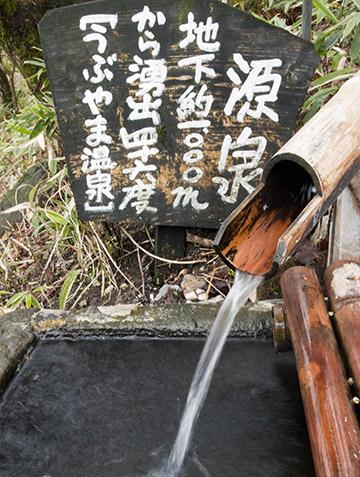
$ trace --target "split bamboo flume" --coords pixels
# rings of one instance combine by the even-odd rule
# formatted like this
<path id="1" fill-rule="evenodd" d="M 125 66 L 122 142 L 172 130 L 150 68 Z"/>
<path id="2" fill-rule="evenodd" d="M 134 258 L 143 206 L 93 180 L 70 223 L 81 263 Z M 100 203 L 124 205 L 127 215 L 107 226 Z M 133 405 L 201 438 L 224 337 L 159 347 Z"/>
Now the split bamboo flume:
<path id="1" fill-rule="evenodd" d="M 295 355 L 300 385 L 316 473 L 317 477 L 360 477 L 360 431 L 351 398 L 347 381 L 336 340 L 319 283 L 314 271 L 306 267 L 293 267 L 284 273 L 281 280 L 281 287 L 284 301 L 287 323 L 289 327 Z"/>
<path id="2" fill-rule="evenodd" d="M 261 183 L 222 224 L 215 240 L 215 248 L 229 266 L 251 274 L 270 276 L 286 260 L 311 230 L 360 168 L 360 72 L 344 84 L 333 98 L 274 155 L 265 166 Z"/>

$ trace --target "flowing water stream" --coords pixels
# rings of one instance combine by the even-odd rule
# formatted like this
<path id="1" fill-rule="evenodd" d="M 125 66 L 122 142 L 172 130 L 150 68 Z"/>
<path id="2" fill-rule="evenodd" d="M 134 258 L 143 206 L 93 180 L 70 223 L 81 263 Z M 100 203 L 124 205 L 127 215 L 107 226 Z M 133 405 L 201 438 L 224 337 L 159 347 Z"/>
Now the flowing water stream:
<path id="1" fill-rule="evenodd" d="M 224 301 L 218 313 L 206 342 L 199 361 L 197 365 L 191 386 L 189 392 L 176 439 L 168 460 L 160 471 L 150 474 L 150 477 L 177 477 L 182 469 L 184 461 L 190 445 L 194 428 L 198 418 L 209 388 L 213 373 L 237 313 L 246 301 L 252 292 L 261 282 L 264 277 L 251 275 L 237 271 L 233 286 Z"/>

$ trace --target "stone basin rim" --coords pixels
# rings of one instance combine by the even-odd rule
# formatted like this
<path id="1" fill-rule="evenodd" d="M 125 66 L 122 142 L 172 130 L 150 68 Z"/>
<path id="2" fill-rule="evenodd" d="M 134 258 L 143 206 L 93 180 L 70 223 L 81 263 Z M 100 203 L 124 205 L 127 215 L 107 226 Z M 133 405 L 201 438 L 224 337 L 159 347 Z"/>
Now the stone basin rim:
<path id="1" fill-rule="evenodd" d="M 34 309 L 26 310 L 16 310 L 0 316 L 0 393 L 4 390 L 27 352 L 32 348 L 41 337 L 49 337 L 72 338 L 88 336 L 97 337 L 157 337 L 161 338 L 198 337 L 206 336 L 219 308 L 220 304 L 185 304 L 146 306 L 120 304 L 113 306 L 91 307 L 83 310 L 67 311 L 49 309 L 39 310 Z M 238 313 L 230 337 L 271 339 L 273 325 L 272 310 L 274 306 L 279 304 L 282 300 L 265 300 L 245 305 Z"/>

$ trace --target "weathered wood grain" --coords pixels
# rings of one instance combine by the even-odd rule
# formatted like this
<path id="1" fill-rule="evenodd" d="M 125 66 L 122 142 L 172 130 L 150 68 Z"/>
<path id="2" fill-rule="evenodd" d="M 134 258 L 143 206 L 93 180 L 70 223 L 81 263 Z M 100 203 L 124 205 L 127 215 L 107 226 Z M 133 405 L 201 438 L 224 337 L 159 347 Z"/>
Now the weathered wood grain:
<path id="1" fill-rule="evenodd" d="M 122 170 L 130 164 L 119 136 L 120 126 L 134 131 L 134 125 L 128 118 L 130 111 L 125 99 L 134 93 L 134 87 L 129 88 L 126 82 L 134 55 L 138 54 L 136 25 L 130 20 L 132 16 L 143 9 L 144 3 L 139 0 L 102 0 L 53 10 L 47 13 L 40 24 L 40 32 L 45 57 L 78 211 L 81 218 L 86 220 L 101 219 L 116 221 L 123 220 L 139 220 L 147 223 L 172 224 L 184 226 L 218 227 L 221 222 L 248 193 L 244 188 L 240 188 L 236 203 L 230 204 L 222 201 L 217 192 L 219 186 L 211 181 L 217 175 L 220 150 L 225 135 L 229 133 L 234 141 L 245 126 L 252 127 L 253 136 L 265 136 L 268 145 L 260 163 L 261 168 L 292 134 L 299 108 L 303 100 L 317 60 L 313 46 L 281 29 L 271 26 L 220 2 L 211 0 L 185 0 L 170 3 L 166 0 L 155 0 L 148 3 L 151 10 L 164 12 L 168 21 L 163 27 L 156 26 L 153 30 L 161 45 L 161 58 L 165 58 L 168 70 L 160 111 L 161 123 L 158 128 L 159 140 L 157 146 L 159 152 L 155 157 L 157 168 L 156 192 L 150 204 L 158 209 L 156 213 L 144 212 L 138 215 L 130 205 L 124 210 L 118 210 L 124 195 L 123 189 L 131 183 Z M 91 43 L 85 44 L 82 40 L 83 34 L 78 27 L 81 16 L 97 13 L 117 13 L 119 20 L 115 30 L 107 33 L 109 51 L 116 52 L 119 59 L 113 68 L 115 79 L 111 84 L 113 103 L 102 111 L 108 122 L 108 132 L 112 138 L 111 155 L 117 165 L 112 172 L 112 182 L 115 193 L 115 207 L 113 213 L 101 214 L 84 211 L 86 184 L 84 174 L 80 172 L 81 162 L 80 157 L 87 133 L 84 128 L 84 122 L 88 115 L 88 107 L 81 101 L 87 85 L 81 71 L 88 66 L 94 52 Z M 222 44 L 211 65 L 217 73 L 215 79 L 206 79 L 206 84 L 214 99 L 210 116 L 211 124 L 203 145 L 204 159 L 200 165 L 204 173 L 197 185 L 200 201 L 209 203 L 207 211 L 196 211 L 190 205 L 174 208 L 172 191 L 179 186 L 186 186 L 182 177 L 184 166 L 182 156 L 186 149 L 183 143 L 185 133 L 177 128 L 178 119 L 176 115 L 177 99 L 193 82 L 193 71 L 186 67 L 178 67 L 179 59 L 203 53 L 196 46 L 190 45 L 185 51 L 177 46 L 184 36 L 178 27 L 185 21 L 190 10 L 198 21 L 205 21 L 209 15 L 220 24 L 217 40 Z M 283 77 L 277 101 L 270 106 L 279 116 L 279 122 L 272 121 L 264 115 L 258 119 L 247 116 L 242 124 L 236 121 L 236 114 L 226 117 L 223 110 L 233 86 L 225 72 L 231 66 L 235 67 L 233 53 L 241 53 L 247 61 L 281 58 L 282 66 L 275 70 Z M 137 121 L 136 128 L 148 126 L 147 121 Z M 223 175 L 232 182 L 232 175 L 227 169 Z"/>
<path id="2" fill-rule="evenodd" d="M 360 256 L 360 203 L 357 199 L 352 188 L 347 186 L 337 200 L 334 209 L 331 219 L 331 225 L 329 242 L 328 263 L 344 259 L 352 259 L 357 260 Z M 359 172 L 356 177 L 360 177 Z"/>

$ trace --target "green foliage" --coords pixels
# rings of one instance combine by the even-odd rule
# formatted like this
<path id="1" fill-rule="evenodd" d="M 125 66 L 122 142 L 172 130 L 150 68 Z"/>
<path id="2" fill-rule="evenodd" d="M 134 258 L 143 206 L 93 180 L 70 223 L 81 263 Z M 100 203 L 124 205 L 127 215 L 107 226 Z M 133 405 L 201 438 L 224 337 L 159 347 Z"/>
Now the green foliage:
<path id="1" fill-rule="evenodd" d="M 35 139 L 40 133 L 44 133 L 47 138 L 51 138 L 57 134 L 57 123 L 56 116 L 50 96 L 43 94 L 42 101 L 35 99 L 31 105 L 20 112 L 10 126 L 15 131 L 29 136 L 29 139 Z"/>
<path id="2" fill-rule="evenodd" d="M 65 309 L 66 302 L 68 301 L 72 288 L 75 282 L 81 271 L 81 270 L 77 269 L 77 270 L 70 271 L 67 275 L 61 288 L 59 296 L 59 308 L 61 309 Z"/>
<path id="3" fill-rule="evenodd" d="M 25 63 L 35 71 L 29 80 L 38 85 L 36 99 L 22 84 L 18 89 L 19 113 L 11 118 L 6 117 L 6 110 L 0 106 L 0 177 L 19 175 L 22 169 L 37 161 L 42 161 L 48 172 L 47 178 L 30 191 L 23 222 L 8 240 L 0 240 L 0 301 L 13 308 L 22 307 L 58 306 L 63 309 L 78 306 L 89 291 L 96 289 L 105 301 L 113 291 L 118 290 L 123 273 L 117 265 L 122 258 L 114 258 L 119 251 L 119 244 L 104 224 L 83 223 L 78 218 L 59 141 L 58 128 L 44 63 L 39 49 L 35 57 Z M 320 63 L 303 107 L 302 122 L 308 121 L 338 89 L 343 82 L 355 74 L 360 64 L 360 0 L 329 1 L 323 0 L 313 0 L 312 36 L 315 47 L 320 57 Z M 272 25 L 285 29 L 296 36 L 301 32 L 301 0 L 228 0 L 229 4 L 239 8 Z M 15 5 L 15 0 L 0 0 L 0 7 Z M 7 183 L 0 180 L 0 194 Z M 16 236 L 20 237 L 21 244 L 16 243 Z"/>
<path id="4" fill-rule="evenodd" d="M 6 307 L 10 308 L 15 309 L 22 306 L 25 306 L 25 308 L 42 308 L 39 302 L 33 293 L 40 292 L 40 286 L 32 292 L 24 291 L 18 292 L 11 296 L 6 303 Z"/>
<path id="5" fill-rule="evenodd" d="M 334 93 L 338 90 L 342 83 L 356 73 L 360 65 L 360 0 L 345 0 L 341 1 L 313 0 L 312 31 L 312 39 L 320 59 L 320 64 L 317 70 L 315 78 L 309 90 L 309 96 L 304 104 L 302 112 L 302 122 L 309 120 Z M 268 0 L 264 2 L 257 2 L 257 7 L 250 11 L 255 17 L 275 26 L 285 29 L 295 35 L 300 35 L 301 27 L 301 15 L 302 1 L 296 0 Z M 233 1 L 234 6 L 247 8 L 251 2 Z"/>
<path id="6" fill-rule="evenodd" d="M 17 0 L 0 0 L 0 7 L 4 12 L 7 15 L 12 16 L 16 12 L 17 4 Z"/>

